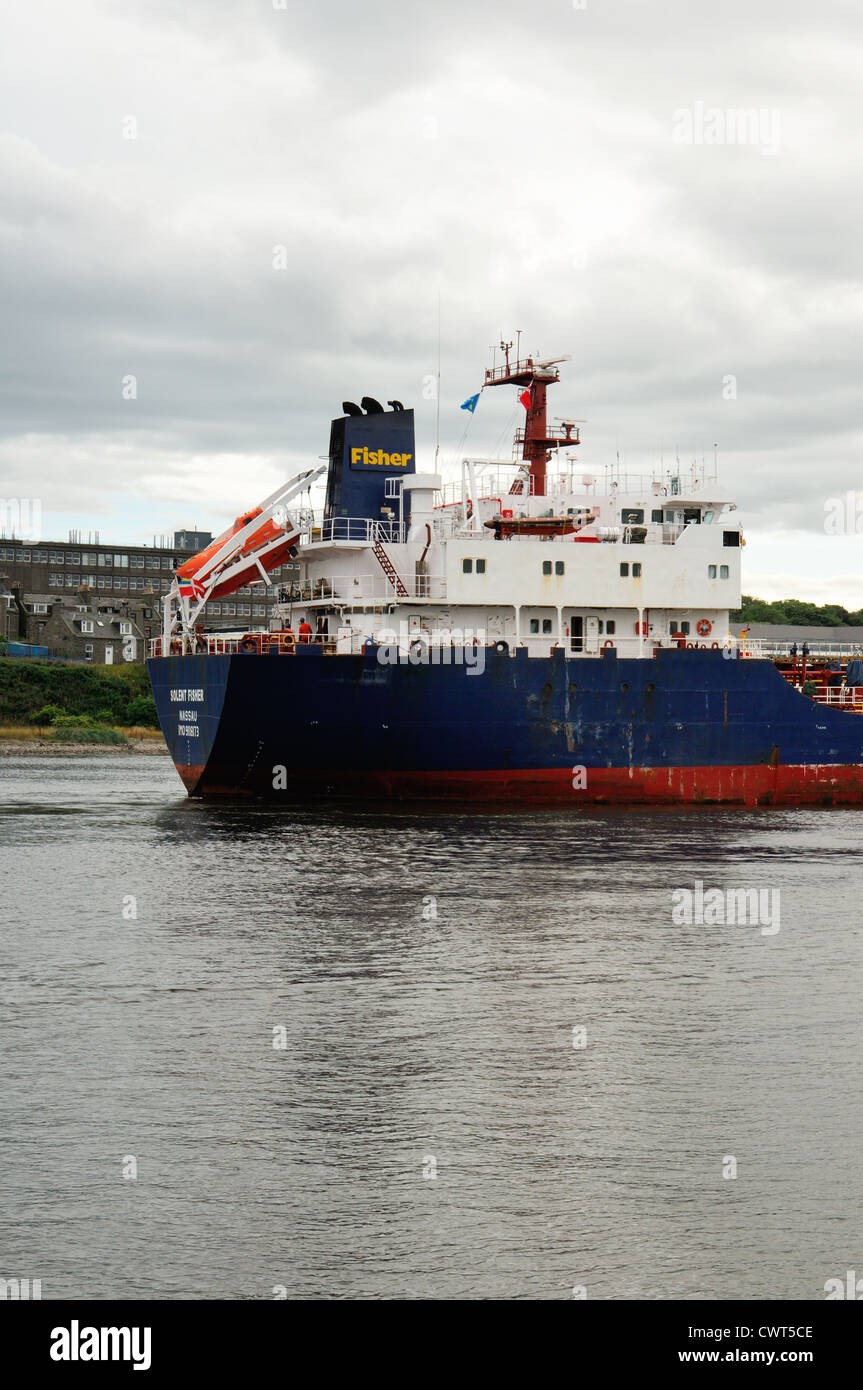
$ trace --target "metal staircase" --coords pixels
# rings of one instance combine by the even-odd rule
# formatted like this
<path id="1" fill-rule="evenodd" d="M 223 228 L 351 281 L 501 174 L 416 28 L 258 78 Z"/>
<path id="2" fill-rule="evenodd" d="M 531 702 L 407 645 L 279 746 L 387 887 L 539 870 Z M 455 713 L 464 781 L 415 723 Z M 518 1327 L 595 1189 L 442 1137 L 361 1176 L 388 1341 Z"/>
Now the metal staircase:
<path id="1" fill-rule="evenodd" d="M 379 539 L 374 546 L 374 553 L 385 574 L 392 585 L 397 595 L 401 598 L 409 597 L 408 591 Z"/>

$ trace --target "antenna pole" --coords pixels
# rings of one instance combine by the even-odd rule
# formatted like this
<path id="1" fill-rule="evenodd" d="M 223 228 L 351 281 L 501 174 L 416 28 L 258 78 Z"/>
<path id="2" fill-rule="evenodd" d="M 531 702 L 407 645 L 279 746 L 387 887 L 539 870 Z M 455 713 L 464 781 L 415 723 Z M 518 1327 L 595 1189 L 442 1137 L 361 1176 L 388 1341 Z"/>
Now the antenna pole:
<path id="1" fill-rule="evenodd" d="M 440 292 L 438 292 L 437 301 L 437 381 L 436 404 L 436 434 L 435 457 L 435 472 L 437 472 L 440 440 L 440 409 L 441 365 L 441 307 Z"/>

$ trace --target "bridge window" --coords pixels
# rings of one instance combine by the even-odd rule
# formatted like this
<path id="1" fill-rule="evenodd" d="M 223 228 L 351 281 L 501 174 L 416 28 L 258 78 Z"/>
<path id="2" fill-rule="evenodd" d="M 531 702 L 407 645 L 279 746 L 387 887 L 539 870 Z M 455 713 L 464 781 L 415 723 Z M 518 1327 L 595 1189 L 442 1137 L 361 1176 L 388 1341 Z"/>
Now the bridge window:
<path id="1" fill-rule="evenodd" d="M 644 520 L 644 508 L 624 508 L 621 512 L 621 523 L 627 525 L 635 525 L 642 524 Z"/>
<path id="2" fill-rule="evenodd" d="M 661 509 L 653 509 L 651 512 L 651 523 L 663 523 L 663 510 Z"/>

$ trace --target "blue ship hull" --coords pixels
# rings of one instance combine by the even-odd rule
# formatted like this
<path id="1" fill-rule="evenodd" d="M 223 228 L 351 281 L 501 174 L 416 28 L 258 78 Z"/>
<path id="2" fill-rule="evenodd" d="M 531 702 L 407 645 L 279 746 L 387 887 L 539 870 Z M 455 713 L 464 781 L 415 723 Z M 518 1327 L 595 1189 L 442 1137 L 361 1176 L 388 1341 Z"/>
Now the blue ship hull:
<path id="1" fill-rule="evenodd" d="M 152 659 L 148 664 L 161 726 L 175 764 L 191 797 L 347 796 L 526 802 L 539 804 L 689 802 L 764 804 L 863 802 L 863 716 L 820 705 L 794 690 L 768 660 L 730 660 L 714 650 L 662 650 L 650 659 L 568 657 L 559 649 L 545 660 L 485 650 L 485 670 L 472 674 L 463 665 L 380 664 L 375 647 L 359 655 L 327 655 L 312 645 L 286 656 L 192 655 Z"/>

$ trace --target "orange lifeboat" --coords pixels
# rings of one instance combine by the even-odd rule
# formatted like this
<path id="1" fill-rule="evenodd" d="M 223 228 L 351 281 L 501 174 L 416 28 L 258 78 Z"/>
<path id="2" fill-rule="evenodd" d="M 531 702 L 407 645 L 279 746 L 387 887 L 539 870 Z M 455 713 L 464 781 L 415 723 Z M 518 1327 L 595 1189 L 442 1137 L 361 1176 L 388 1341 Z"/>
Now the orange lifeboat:
<path id="1" fill-rule="evenodd" d="M 201 572 L 227 541 L 247 527 L 249 532 L 243 544 L 232 556 L 231 575 L 221 583 L 217 582 L 209 594 L 209 600 L 232 594 L 245 585 L 262 578 L 255 557 L 262 547 L 282 536 L 284 541 L 259 558 L 261 566 L 268 572 L 278 567 L 288 558 L 299 538 L 297 532 L 288 533 L 271 519 L 256 527 L 253 523 L 262 513 L 262 508 L 258 507 L 236 518 L 234 523 L 204 549 L 185 562 L 176 572 L 179 579 L 196 583 L 200 587 L 206 585 L 206 576 L 199 579 Z M 237 561 L 249 556 L 249 563 L 237 569 Z"/>

